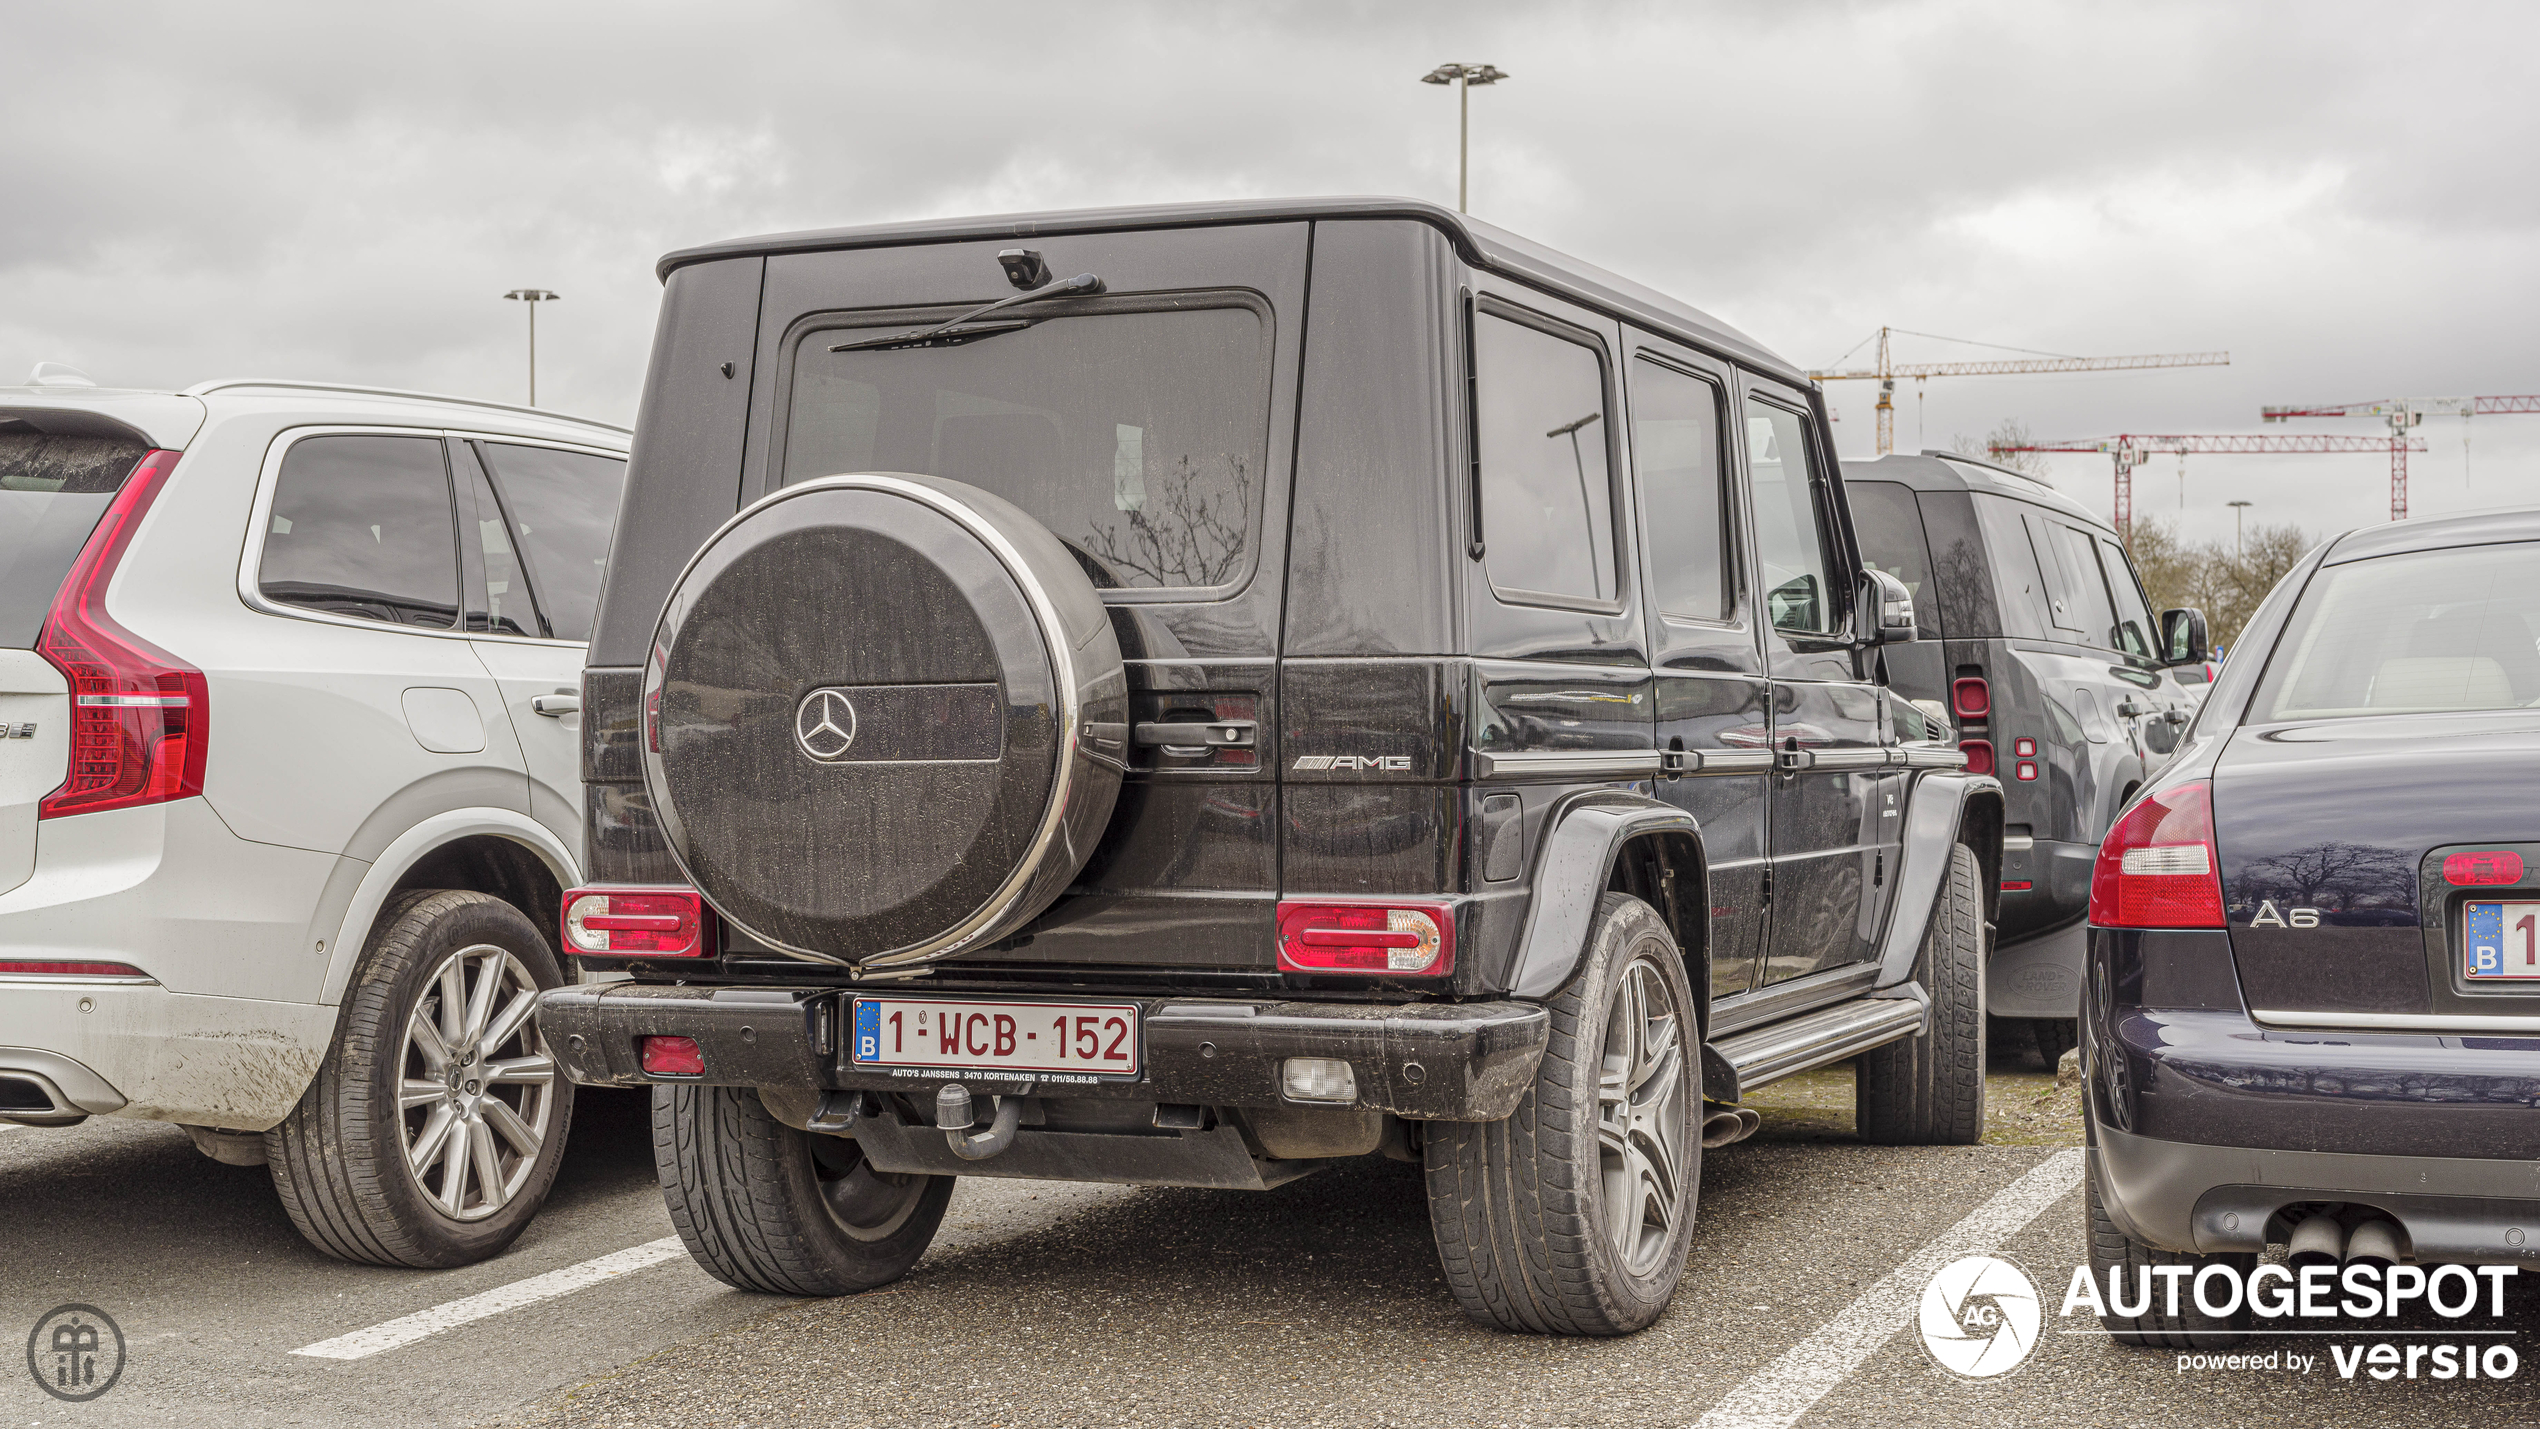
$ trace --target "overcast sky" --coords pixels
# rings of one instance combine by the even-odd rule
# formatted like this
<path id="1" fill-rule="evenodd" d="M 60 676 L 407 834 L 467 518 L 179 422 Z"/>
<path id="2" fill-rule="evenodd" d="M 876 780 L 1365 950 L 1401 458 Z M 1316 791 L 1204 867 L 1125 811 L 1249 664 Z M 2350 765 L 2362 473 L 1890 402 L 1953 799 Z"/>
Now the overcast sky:
<path id="1" fill-rule="evenodd" d="M 2228 369 L 1939 381 L 1899 389 L 1899 447 L 1938 446 L 2016 416 L 2039 436 L 2257 431 L 2261 403 L 2540 391 L 2540 184 L 2533 183 L 2540 8 L 2503 6 L 1952 3 L 1667 5 L 907 5 L 800 4 L 66 5 L 0 0 L 0 383 L 49 358 L 116 385 L 176 387 L 217 375 L 293 376 L 521 399 L 524 284 L 562 292 L 540 321 L 542 400 L 587 415 L 630 421 L 659 294 L 650 264 L 667 248 L 745 233 L 937 216 L 1224 197 L 1397 193 L 1453 202 L 1455 97 L 1416 79 L 1440 60 L 1495 61 L 1513 78 L 1474 95 L 1474 213 L 1704 306 L 1801 364 L 1827 364 L 1883 324 L 2071 355 L 2229 349 Z M 2227 539 L 2232 498 L 2321 534 L 2386 515 L 2385 454 L 2292 458 L 2208 457 L 2158 461 L 2139 478 L 2139 510 Z M 2540 416 L 2480 419 L 2428 418 L 2411 503 L 2418 514 L 2540 498 Z M 1832 384 L 1845 455 L 1870 451 L 1872 383 Z M 2105 457 L 2056 457 L 2058 484 L 2105 510 L 2111 481 Z M 1899 361 L 1981 357 L 1985 350 L 1907 336 Z M 2296 428 L 2370 435 L 2364 419 Z"/>

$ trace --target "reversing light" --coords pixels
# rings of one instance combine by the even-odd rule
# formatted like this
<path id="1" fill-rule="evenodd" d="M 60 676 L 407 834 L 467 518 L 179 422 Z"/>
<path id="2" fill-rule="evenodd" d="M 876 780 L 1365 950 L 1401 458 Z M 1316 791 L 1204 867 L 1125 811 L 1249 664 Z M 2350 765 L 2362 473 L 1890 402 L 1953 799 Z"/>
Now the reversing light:
<path id="1" fill-rule="evenodd" d="M 659 957 L 694 957 L 704 955 L 706 915 L 701 895 L 689 889 L 576 889 L 565 895 L 562 920 L 567 943 L 578 953 L 612 956 Z"/>
<path id="2" fill-rule="evenodd" d="M 2508 850 L 2458 852 L 2445 857 L 2443 865 L 2443 875 L 2448 883 L 2459 886 L 2512 885 L 2522 881 L 2525 865 L 2519 854 Z"/>
<path id="3" fill-rule="evenodd" d="M 1285 1060 L 1282 1070 L 1282 1092 L 1288 1100 L 1315 1102 L 1353 1102 L 1357 1096 L 1353 1066 L 1344 1059 L 1313 1057 L 1292 1057 Z"/>
<path id="4" fill-rule="evenodd" d="M 657 1076 L 701 1076 L 705 1069 L 699 1044 L 693 1037 L 668 1035 L 652 1035 L 642 1038 L 641 1065 L 645 1074 Z"/>
<path id="5" fill-rule="evenodd" d="M 1989 685 L 1983 677 L 1963 677 L 1954 681 L 1952 688 L 1952 708 L 1961 719 L 1979 721 L 1988 719 L 1991 707 Z"/>
<path id="6" fill-rule="evenodd" d="M 2018 761 L 2015 767 L 2015 779 L 2022 782 L 2032 782 L 2038 778 L 2038 764 L 2032 760 Z"/>
<path id="7" fill-rule="evenodd" d="M 2139 799 L 2117 822 L 2100 847 L 2094 865 L 2089 921 L 2098 926 L 2150 928 L 2219 928 L 2225 926 L 2208 782 L 2200 780 L 2176 785 Z"/>
<path id="8" fill-rule="evenodd" d="M 2013 741 L 2013 752 L 2016 758 L 2031 758 L 2037 755 L 2037 745 L 2034 738 L 2020 736 Z"/>
<path id="9" fill-rule="evenodd" d="M 1370 904 L 1284 901 L 1279 907 L 1279 968 L 1291 972 L 1434 976 L 1450 972 L 1454 961 L 1452 910 L 1441 904 Z"/>
<path id="10" fill-rule="evenodd" d="M 1959 749 L 1967 760 L 1967 773 L 1979 775 L 1990 775 L 1996 771 L 1995 749 L 1989 740 L 1979 738 L 1960 741 Z"/>

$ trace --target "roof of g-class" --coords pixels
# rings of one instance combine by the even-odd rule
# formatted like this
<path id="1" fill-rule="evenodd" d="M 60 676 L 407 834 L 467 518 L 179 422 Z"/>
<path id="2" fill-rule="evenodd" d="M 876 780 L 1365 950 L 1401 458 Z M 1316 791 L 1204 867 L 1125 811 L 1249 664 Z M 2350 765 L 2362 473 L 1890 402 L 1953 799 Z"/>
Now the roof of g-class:
<path id="1" fill-rule="evenodd" d="M 1668 295 L 1443 207 L 1419 200 L 1383 197 L 1230 201 L 946 219 L 807 231 L 734 239 L 674 251 L 658 261 L 656 274 L 664 280 L 680 266 L 719 259 L 925 243 L 1035 237 L 1054 234 L 1342 219 L 1408 219 L 1441 229 L 1468 263 L 1672 334 L 1803 387 L 1808 383 L 1805 372 L 1738 330 Z"/>

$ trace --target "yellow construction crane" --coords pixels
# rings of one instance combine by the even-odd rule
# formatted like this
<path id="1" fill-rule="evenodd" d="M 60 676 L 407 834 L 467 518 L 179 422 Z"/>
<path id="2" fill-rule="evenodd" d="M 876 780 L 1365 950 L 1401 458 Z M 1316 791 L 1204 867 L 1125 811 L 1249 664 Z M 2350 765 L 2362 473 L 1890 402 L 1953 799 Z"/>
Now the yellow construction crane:
<path id="1" fill-rule="evenodd" d="M 1876 333 L 1877 357 L 1874 368 L 1812 371 L 1809 377 L 1818 382 L 1873 379 L 1878 381 L 1876 436 L 1878 455 L 1893 451 L 1893 393 L 1897 378 L 1924 379 L 1943 376 L 1977 376 L 2229 365 L 2228 351 L 2098 357 L 2077 357 L 2047 354 L 2024 358 L 1954 362 L 1895 364 L 1890 359 L 1890 334 L 1897 333 L 1954 342 L 1973 341 L 1884 327 Z"/>

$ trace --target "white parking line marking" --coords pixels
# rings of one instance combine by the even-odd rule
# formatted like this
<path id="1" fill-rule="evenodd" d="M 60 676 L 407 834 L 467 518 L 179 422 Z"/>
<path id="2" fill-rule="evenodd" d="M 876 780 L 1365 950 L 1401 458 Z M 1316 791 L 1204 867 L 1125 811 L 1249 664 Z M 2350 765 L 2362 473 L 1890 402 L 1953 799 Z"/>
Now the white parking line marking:
<path id="1" fill-rule="evenodd" d="M 447 1330 L 571 1292 L 687 1254 L 679 1237 L 671 1236 L 493 1289 L 291 1351 L 295 1355 L 343 1360 L 360 1359 L 409 1344 Z"/>
<path id="2" fill-rule="evenodd" d="M 1991 1252 L 2075 1188 L 2083 1175 L 2085 1151 L 2075 1148 L 2055 1153 L 1920 1249 L 1813 1334 L 1744 1382 L 1698 1421 L 1697 1429 L 1786 1429 L 1882 1349 L 1889 1339 L 1913 1322 L 1925 1286 L 1940 1268 L 1963 1257 Z"/>

